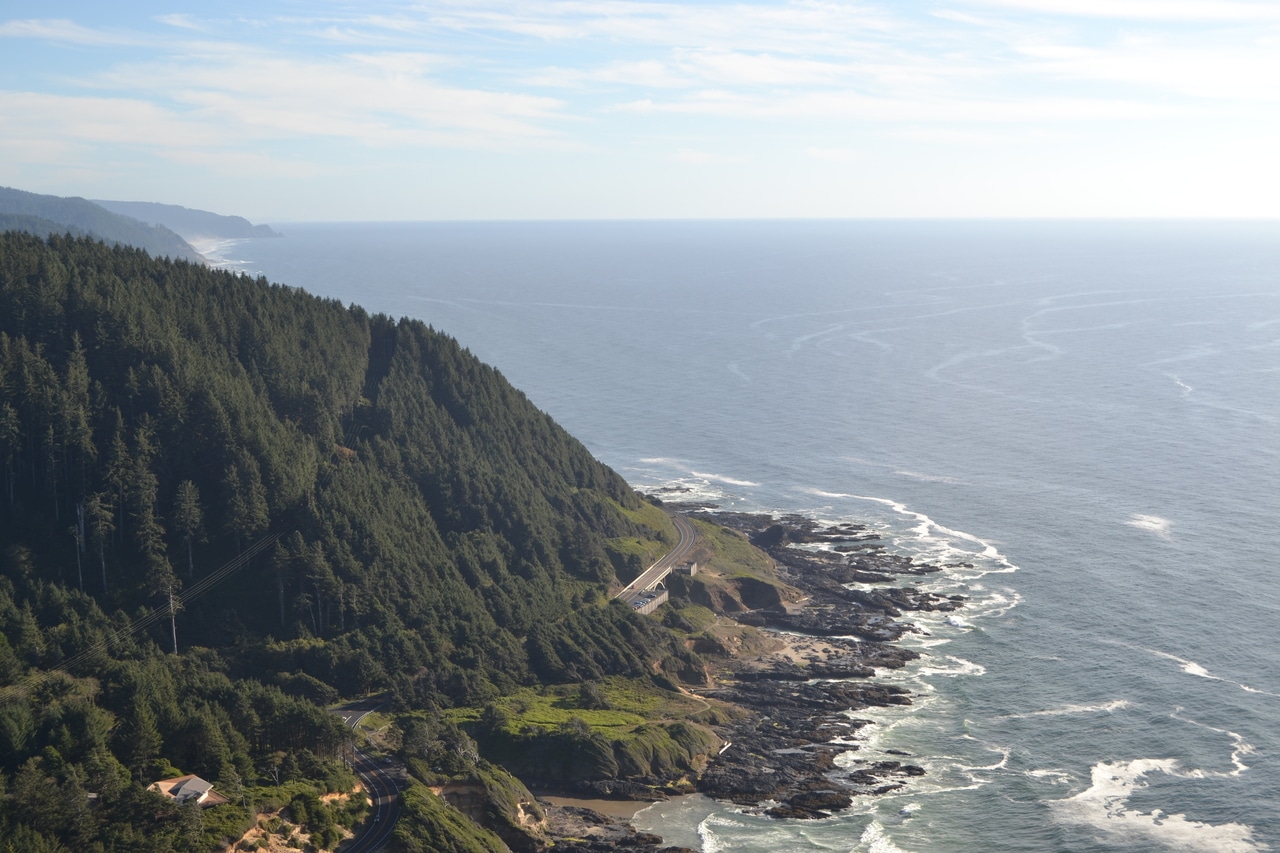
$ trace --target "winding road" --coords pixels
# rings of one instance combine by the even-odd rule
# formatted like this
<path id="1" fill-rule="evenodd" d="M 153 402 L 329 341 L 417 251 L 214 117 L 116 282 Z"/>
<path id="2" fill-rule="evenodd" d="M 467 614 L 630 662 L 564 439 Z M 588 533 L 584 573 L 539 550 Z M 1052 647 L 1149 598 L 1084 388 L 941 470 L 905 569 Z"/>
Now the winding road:
<path id="1" fill-rule="evenodd" d="M 373 804 L 371 816 L 360 831 L 349 844 L 343 848 L 343 853 L 372 853 L 382 848 L 390 839 L 400 812 L 400 794 L 403 786 L 400 778 L 391 772 L 389 767 L 360 749 L 354 747 L 354 758 L 352 765 L 364 785 Z M 342 706 L 333 711 L 352 729 L 357 728 L 361 721 L 384 703 L 381 699 L 370 699 Z"/>
<path id="2" fill-rule="evenodd" d="M 684 562 L 693 549 L 697 539 L 697 534 L 692 524 L 682 515 L 672 514 L 671 517 L 677 529 L 680 538 L 674 549 L 656 562 L 614 597 L 629 604 L 665 578 L 674 567 Z"/>

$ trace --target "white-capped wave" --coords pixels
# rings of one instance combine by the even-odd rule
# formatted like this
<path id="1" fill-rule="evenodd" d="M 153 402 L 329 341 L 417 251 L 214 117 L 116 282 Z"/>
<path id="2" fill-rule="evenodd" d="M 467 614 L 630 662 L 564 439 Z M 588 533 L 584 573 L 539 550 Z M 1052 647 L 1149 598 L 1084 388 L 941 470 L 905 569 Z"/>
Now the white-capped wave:
<path id="1" fill-rule="evenodd" d="M 1165 539 L 1172 539 L 1173 522 L 1168 519 L 1156 515 L 1133 513 L 1125 523 L 1130 526 L 1153 533 Z"/>
<path id="2" fill-rule="evenodd" d="M 1254 840 L 1252 827 L 1237 823 L 1214 824 L 1189 818 L 1184 814 L 1167 814 L 1158 809 L 1148 813 L 1128 808 L 1128 798 L 1135 791 L 1148 786 L 1142 777 L 1155 772 L 1186 777 L 1174 759 L 1144 759 L 1123 762 L 1105 762 L 1092 766 L 1090 787 L 1071 797 L 1049 803 L 1056 817 L 1060 822 L 1086 825 L 1117 844 L 1157 844 L 1166 849 L 1181 851 L 1214 851 L 1218 853 L 1252 853 L 1270 848 Z"/>
<path id="3" fill-rule="evenodd" d="M 865 828 L 858 842 L 860 848 L 869 853 L 907 853 L 903 849 L 895 845 L 888 836 L 884 827 L 878 822 L 873 820 Z"/>
<path id="4" fill-rule="evenodd" d="M 713 813 L 698 824 L 697 830 L 703 853 L 717 853 L 726 849 L 724 840 L 716 829 L 746 829 L 745 823 L 720 813 Z"/>
<path id="5" fill-rule="evenodd" d="M 940 660 L 947 663 L 940 662 L 933 664 L 926 664 L 919 669 L 919 675 L 924 676 L 938 675 L 951 677 L 962 676 L 980 676 L 985 674 L 986 669 L 979 664 L 954 656 L 946 656 Z"/>

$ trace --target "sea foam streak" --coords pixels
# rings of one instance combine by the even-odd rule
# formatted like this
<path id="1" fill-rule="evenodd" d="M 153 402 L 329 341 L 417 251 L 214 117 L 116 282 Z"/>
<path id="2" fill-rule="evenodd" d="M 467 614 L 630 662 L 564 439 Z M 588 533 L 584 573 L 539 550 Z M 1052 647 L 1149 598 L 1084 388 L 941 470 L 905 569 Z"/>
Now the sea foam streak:
<path id="1" fill-rule="evenodd" d="M 1201 664 L 1172 654 L 1149 648 L 1111 641 L 1105 641 L 1142 651 L 1155 656 L 1172 661 L 1180 665 L 1181 670 L 1187 674 L 1213 681 L 1221 681 L 1235 686 L 1248 693 L 1280 698 L 1280 694 L 1256 688 L 1243 683 L 1223 678 L 1214 674 Z"/>
<path id="2" fill-rule="evenodd" d="M 1032 717 L 1070 716 L 1095 713 L 1108 713 L 1129 708 L 1132 703 L 1127 700 L 1115 700 L 1097 705 L 1068 705 L 1058 708 L 1048 709 L 1020 714 L 1004 715 L 1000 719 L 1022 719 Z"/>
<path id="3" fill-rule="evenodd" d="M 748 487 L 752 487 L 759 486 L 759 483 L 746 480 L 732 478 L 728 476 L 724 475 L 694 471 L 690 471 L 692 476 L 723 483 L 733 486 Z"/>
<path id="4" fill-rule="evenodd" d="M 1148 813 L 1126 808 L 1128 798 L 1133 791 L 1147 787 L 1142 777 L 1154 772 L 1186 777 L 1174 759 L 1144 759 L 1125 762 L 1105 762 L 1092 766 L 1090 787 L 1071 797 L 1050 803 L 1057 819 L 1063 822 L 1087 825 L 1100 832 L 1110 843 L 1129 844 L 1156 843 L 1167 849 L 1181 851 L 1214 851 L 1218 853 L 1249 853 L 1270 849 L 1267 845 L 1254 842 L 1252 828 L 1236 822 L 1216 825 L 1190 819 L 1182 814 L 1169 815 L 1158 810 Z"/>
<path id="5" fill-rule="evenodd" d="M 1245 740 L 1242 735 L 1232 731 L 1212 726 L 1181 716 L 1182 708 L 1177 708 L 1170 716 L 1174 719 L 1223 735 L 1231 739 L 1233 743 L 1233 750 L 1231 754 L 1231 759 L 1234 769 L 1225 773 L 1220 773 L 1208 771 L 1190 771 L 1186 774 L 1197 778 L 1216 777 L 1220 778 L 1239 776 L 1249 769 L 1248 765 L 1243 762 L 1243 756 L 1254 752 L 1254 747 Z"/>

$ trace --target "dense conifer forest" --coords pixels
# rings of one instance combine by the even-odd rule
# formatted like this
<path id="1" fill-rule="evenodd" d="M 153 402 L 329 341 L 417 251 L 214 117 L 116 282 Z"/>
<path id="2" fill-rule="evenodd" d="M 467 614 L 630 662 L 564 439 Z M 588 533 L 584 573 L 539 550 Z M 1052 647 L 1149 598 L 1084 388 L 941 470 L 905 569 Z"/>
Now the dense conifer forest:
<path id="1" fill-rule="evenodd" d="M 321 841 L 336 838 L 334 825 L 358 817 L 318 803 L 317 794 L 351 788 L 342 757 L 351 737 L 325 704 L 378 692 L 437 728 L 421 760 L 455 762 L 475 746 L 438 716 L 452 705 L 475 706 L 522 687 L 651 674 L 692 661 L 661 625 L 609 600 L 608 585 L 630 559 L 617 543 L 662 538 L 640 522 L 641 498 L 492 369 L 424 323 L 371 314 L 293 289 L 85 238 L 0 234 L 0 851 L 205 851 L 237 835 L 264 797 L 292 801 Z M 234 802 L 204 811 L 178 806 L 144 790 L 150 781 L 191 772 L 215 783 Z"/>

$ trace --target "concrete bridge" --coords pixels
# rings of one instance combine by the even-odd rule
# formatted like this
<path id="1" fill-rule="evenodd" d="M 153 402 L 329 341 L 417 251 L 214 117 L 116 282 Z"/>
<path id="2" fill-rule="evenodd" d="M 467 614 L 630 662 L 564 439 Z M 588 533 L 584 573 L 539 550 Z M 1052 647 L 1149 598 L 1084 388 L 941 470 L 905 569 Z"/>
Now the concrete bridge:
<path id="1" fill-rule="evenodd" d="M 622 600 L 641 613 L 651 613 L 667 600 L 668 594 L 662 583 L 676 566 L 681 565 L 692 551 L 697 539 L 697 534 L 692 524 L 684 516 L 672 514 L 672 519 L 678 531 L 680 538 L 675 548 L 656 562 L 622 590 L 615 598 Z"/>

